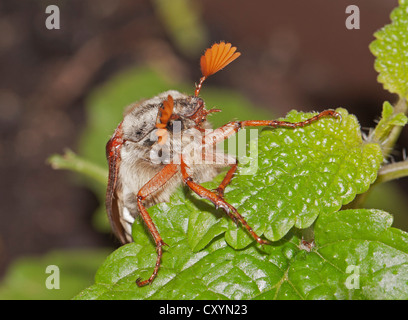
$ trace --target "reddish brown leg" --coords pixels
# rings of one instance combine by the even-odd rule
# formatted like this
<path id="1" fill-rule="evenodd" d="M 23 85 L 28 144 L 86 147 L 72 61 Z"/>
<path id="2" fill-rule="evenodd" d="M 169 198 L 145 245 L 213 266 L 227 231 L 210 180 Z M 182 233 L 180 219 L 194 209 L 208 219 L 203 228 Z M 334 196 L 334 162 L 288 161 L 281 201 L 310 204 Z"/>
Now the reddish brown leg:
<path id="1" fill-rule="evenodd" d="M 221 164 L 221 163 L 217 161 L 222 161 L 222 165 L 226 167 L 230 165 L 230 168 L 226 174 L 223 180 L 217 188 L 212 190 L 222 197 L 224 195 L 224 191 L 226 187 L 231 181 L 233 176 L 237 169 L 238 165 L 237 159 L 225 154 L 220 155 L 220 154 L 210 152 L 210 154 L 207 154 L 207 153 L 203 155 L 203 161 L 207 161 L 208 157 L 212 156 L 212 160 L 214 164 Z M 234 163 L 229 162 L 233 159 Z M 219 158 L 222 157 L 223 159 Z"/>
<path id="2" fill-rule="evenodd" d="M 168 164 L 148 182 L 141 188 L 137 195 L 137 205 L 141 216 L 143 220 L 150 232 L 152 236 L 156 246 L 157 258 L 153 273 L 148 279 L 143 281 L 139 278 L 136 280 L 136 284 L 140 287 L 152 283 L 157 274 L 160 267 L 161 260 L 162 254 L 162 246 L 166 245 L 162 239 L 158 231 L 146 209 L 143 205 L 143 200 L 153 193 L 159 188 L 163 186 L 178 170 L 178 166 L 174 164 Z"/>
<path id="3" fill-rule="evenodd" d="M 181 160 L 181 172 L 183 177 L 183 181 L 197 194 L 201 197 L 209 200 L 214 204 L 216 208 L 222 207 L 227 214 L 236 222 L 238 220 L 249 232 L 256 241 L 261 244 L 267 244 L 269 242 L 260 238 L 253 230 L 235 208 L 229 204 L 223 199 L 223 195 L 225 188 L 230 182 L 237 168 L 237 164 L 232 165 L 220 185 L 215 191 L 215 193 L 194 182 L 187 172 L 185 163 Z M 325 110 L 317 115 L 302 122 L 292 123 L 284 121 L 272 120 L 252 120 L 231 122 L 215 130 L 203 138 L 204 146 L 214 145 L 226 139 L 237 132 L 241 129 L 248 126 L 260 126 L 283 127 L 289 127 L 291 128 L 302 127 L 311 123 L 325 116 L 341 118 L 341 115 L 333 110 Z"/>
<path id="4" fill-rule="evenodd" d="M 250 126 L 261 126 L 284 127 L 289 127 L 291 128 L 302 127 L 318 120 L 323 117 L 327 117 L 326 116 L 330 117 L 341 118 L 340 114 L 333 110 L 325 110 L 313 117 L 303 121 L 295 123 L 289 123 L 291 122 L 272 120 L 273 121 L 267 120 L 249 120 L 240 122 L 241 126 L 241 127 Z"/>
<path id="5" fill-rule="evenodd" d="M 231 181 L 233 176 L 237 169 L 237 163 L 233 164 L 232 164 L 230 169 L 228 171 L 223 180 L 217 188 L 213 190 L 213 191 L 217 193 L 220 198 L 221 196 L 222 200 L 224 196 L 224 191 L 226 187 Z M 229 210 L 227 213 L 236 225 L 238 226 L 238 221 L 237 217 L 232 214 L 229 213 Z"/>
<path id="6" fill-rule="evenodd" d="M 210 144 L 215 144 L 222 141 L 226 139 L 237 132 L 241 129 L 248 126 L 270 126 L 275 128 L 278 127 L 288 127 L 293 128 L 302 127 L 318 120 L 323 117 L 330 117 L 341 118 L 340 114 L 333 110 L 326 110 L 313 117 L 303 121 L 302 122 L 292 123 L 284 121 L 272 120 L 251 120 L 230 122 L 215 130 L 211 133 L 205 136 L 204 141 L 206 145 Z"/>
<path id="7" fill-rule="evenodd" d="M 261 245 L 270 243 L 269 241 L 261 239 L 253 230 L 244 219 L 233 206 L 226 202 L 222 197 L 215 193 L 205 188 L 199 184 L 193 181 L 193 179 L 188 175 L 187 170 L 187 166 L 181 158 L 181 171 L 184 183 L 193 191 L 199 196 L 212 202 L 216 208 L 221 207 L 234 221 L 238 220 L 248 231 L 255 240 Z"/>
<path id="8" fill-rule="evenodd" d="M 220 184 L 214 191 L 221 197 L 223 197 L 226 186 L 231 182 L 232 178 L 235 173 L 237 169 L 238 165 L 237 163 L 233 164 L 232 164 L 230 169 L 228 171 L 223 180 Z"/>

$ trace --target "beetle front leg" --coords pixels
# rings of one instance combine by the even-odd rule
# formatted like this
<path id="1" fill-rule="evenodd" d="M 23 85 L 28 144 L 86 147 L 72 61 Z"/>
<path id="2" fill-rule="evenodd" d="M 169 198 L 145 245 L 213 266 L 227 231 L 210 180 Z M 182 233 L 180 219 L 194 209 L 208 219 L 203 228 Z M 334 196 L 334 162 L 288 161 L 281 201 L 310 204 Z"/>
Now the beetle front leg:
<path id="1" fill-rule="evenodd" d="M 273 120 L 252 120 L 238 121 L 230 122 L 216 129 L 212 132 L 204 137 L 204 145 L 214 145 L 228 138 L 240 130 L 245 127 L 252 126 L 252 127 L 267 126 L 275 128 L 280 127 L 285 127 L 292 128 L 303 127 L 312 123 L 318 120 L 323 117 L 341 118 L 341 114 L 333 110 L 325 110 L 313 117 L 300 122 L 290 123 L 292 122 Z"/>
<path id="2" fill-rule="evenodd" d="M 137 195 L 137 205 L 141 216 L 143 220 L 150 232 L 156 245 L 157 257 L 154 269 L 152 275 L 148 279 L 143 281 L 139 277 L 136 281 L 136 284 L 140 287 L 151 284 L 157 275 L 158 271 L 160 267 L 162 255 L 162 246 L 168 244 L 165 244 L 144 205 L 143 206 L 143 201 L 150 195 L 156 191 L 161 187 L 172 177 L 178 172 L 178 166 L 174 164 L 168 164 L 158 173 L 142 187 L 139 191 Z"/>

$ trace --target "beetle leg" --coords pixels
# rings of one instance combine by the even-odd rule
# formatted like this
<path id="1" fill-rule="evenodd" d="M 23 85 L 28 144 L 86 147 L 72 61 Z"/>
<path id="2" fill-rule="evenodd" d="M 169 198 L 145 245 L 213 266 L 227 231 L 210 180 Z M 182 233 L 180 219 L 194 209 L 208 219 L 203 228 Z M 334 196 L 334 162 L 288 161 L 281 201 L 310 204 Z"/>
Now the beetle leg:
<path id="1" fill-rule="evenodd" d="M 238 164 L 236 163 L 231 165 L 229 166 L 231 166 L 224 178 L 223 180 L 217 188 L 213 190 L 220 198 L 224 199 L 224 191 L 226 187 L 231 181 L 233 176 L 237 169 Z M 238 226 L 238 218 L 232 214 L 231 213 L 230 215 L 228 210 L 227 213 L 231 218 L 236 225 Z"/>
<path id="2" fill-rule="evenodd" d="M 341 119 L 341 115 L 337 112 L 333 110 L 325 110 L 313 117 L 300 122 L 293 123 L 284 121 L 272 120 L 254 120 L 238 121 L 230 122 L 216 129 L 212 132 L 204 137 L 204 145 L 214 145 L 226 139 L 237 132 L 241 129 L 245 127 L 252 126 L 256 127 L 259 126 L 269 126 L 274 128 L 281 127 L 287 127 L 292 128 L 303 127 L 309 124 L 318 120 L 323 117 L 333 117 Z"/>
<path id="3" fill-rule="evenodd" d="M 178 170 L 178 166 L 174 164 L 168 164 L 158 173 L 142 187 L 139 191 L 137 195 L 137 205 L 141 216 L 143 220 L 150 232 L 152 236 L 156 246 L 157 256 L 156 262 L 153 273 L 148 279 L 143 281 L 139 277 L 136 281 L 136 284 L 140 287 L 152 283 L 157 274 L 160 267 L 161 260 L 162 254 L 162 246 L 166 245 L 160 235 L 148 212 L 143 204 L 143 200 L 156 191 L 166 183 L 170 178 L 176 174 Z"/>
<path id="4" fill-rule="evenodd" d="M 234 221 L 237 220 L 242 224 L 256 241 L 261 245 L 265 244 L 269 244 L 270 242 L 259 237 L 253 230 L 245 220 L 238 212 L 234 207 L 225 201 L 222 197 L 215 193 L 205 188 L 199 184 L 193 181 L 187 172 L 187 166 L 181 158 L 181 170 L 183 181 L 189 188 L 202 198 L 206 199 L 210 201 L 214 204 L 216 208 L 221 207 Z"/>
<path id="5" fill-rule="evenodd" d="M 225 189 L 232 179 L 233 176 L 237 169 L 237 159 L 227 154 L 221 153 L 204 153 L 203 156 L 203 161 L 210 161 L 209 163 L 216 165 L 222 165 L 223 167 L 230 166 L 230 168 L 225 176 L 223 180 L 217 188 L 210 190 L 222 198 L 223 198 Z M 228 215 L 234 222 L 238 226 L 239 221 L 238 221 L 237 217 L 232 214 L 228 211 L 225 211 Z M 185 162 L 184 165 L 188 166 Z"/>
<path id="6" fill-rule="evenodd" d="M 231 182 L 232 178 L 236 171 L 238 166 L 238 165 L 237 161 L 235 164 L 231 164 L 229 169 L 224 178 L 218 187 L 214 190 L 220 197 L 224 197 L 224 191 L 227 185 Z"/>
<path id="7" fill-rule="evenodd" d="M 216 165 L 220 165 L 223 167 L 229 166 L 230 168 L 226 174 L 224 178 L 218 187 L 212 190 L 222 197 L 224 196 L 224 191 L 227 185 L 231 182 L 232 178 L 236 171 L 238 167 L 238 160 L 234 157 L 228 154 L 222 153 L 213 152 L 203 153 L 203 161 L 207 161 L 204 163 L 208 163 Z"/>

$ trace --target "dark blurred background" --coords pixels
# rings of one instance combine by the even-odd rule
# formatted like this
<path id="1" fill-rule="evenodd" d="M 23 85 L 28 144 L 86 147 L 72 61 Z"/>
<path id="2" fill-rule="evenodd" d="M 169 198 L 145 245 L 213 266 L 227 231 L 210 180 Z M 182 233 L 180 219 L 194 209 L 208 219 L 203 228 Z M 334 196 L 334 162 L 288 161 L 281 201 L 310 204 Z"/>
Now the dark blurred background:
<path id="1" fill-rule="evenodd" d="M 92 225 L 92 215 L 99 203 L 92 191 L 71 182 L 69 173 L 50 169 L 45 160 L 53 153 L 62 153 L 66 147 L 76 150 L 78 139 L 87 122 L 84 106 L 84 101 L 91 90 L 131 66 L 152 64 L 175 78 L 180 78 L 191 82 L 191 88 L 200 77 L 198 60 L 205 48 L 217 41 L 226 40 L 237 46 L 242 55 L 234 65 L 210 80 L 211 84 L 231 88 L 240 92 L 255 104 L 272 110 L 279 118 L 292 109 L 307 111 L 343 107 L 356 114 L 363 127 L 371 127 L 380 115 L 383 101 L 395 102 L 396 97 L 388 94 L 376 80 L 377 74 L 373 68 L 374 58 L 368 48 L 376 30 L 390 22 L 389 15 L 398 0 L 297 0 L 279 1 L 211 0 L 199 1 L 63 0 L 53 1 L 1 0 L 0 5 L 0 133 L 1 176 L 0 189 L 1 198 L 0 217 L 0 278 L 14 258 L 30 254 L 41 254 L 56 248 L 75 248 L 113 246 L 112 236 L 95 231 Z M 349 30 L 345 27 L 346 7 L 351 4 L 359 5 L 361 18 L 359 30 Z M 49 30 L 45 27 L 46 7 L 52 4 L 59 5 L 61 29 Z M 407 145 L 407 136 L 405 131 L 399 142 L 400 148 Z M 407 183 L 400 181 L 400 186 L 403 190 Z"/>

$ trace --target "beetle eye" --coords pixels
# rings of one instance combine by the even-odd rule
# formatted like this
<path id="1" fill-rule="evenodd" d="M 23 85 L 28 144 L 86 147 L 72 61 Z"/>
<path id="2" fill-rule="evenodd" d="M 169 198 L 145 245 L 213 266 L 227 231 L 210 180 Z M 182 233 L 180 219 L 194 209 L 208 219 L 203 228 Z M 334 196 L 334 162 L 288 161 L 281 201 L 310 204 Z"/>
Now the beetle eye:
<path id="1" fill-rule="evenodd" d="M 179 134 L 184 128 L 183 122 L 179 120 L 176 120 L 169 122 L 167 126 L 168 130 L 172 132 L 174 134 Z"/>

